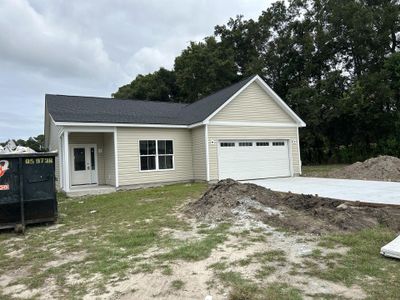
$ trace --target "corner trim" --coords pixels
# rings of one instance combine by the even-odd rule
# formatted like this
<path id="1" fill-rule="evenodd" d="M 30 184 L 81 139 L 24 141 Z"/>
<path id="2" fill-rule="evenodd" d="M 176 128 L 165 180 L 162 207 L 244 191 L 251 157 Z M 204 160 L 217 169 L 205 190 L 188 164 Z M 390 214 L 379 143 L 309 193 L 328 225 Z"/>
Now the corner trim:
<path id="1" fill-rule="evenodd" d="M 299 175 L 303 174 L 302 173 L 302 164 L 300 150 L 300 145 L 299 132 L 299 128 L 297 128 L 297 144 L 298 152 L 299 168 Z"/>
<path id="2" fill-rule="evenodd" d="M 117 127 L 114 127 L 114 155 L 115 173 L 115 185 L 117 189 L 119 186 L 119 168 L 118 164 L 119 160 L 118 157 L 118 140 L 117 131 Z"/>
<path id="3" fill-rule="evenodd" d="M 206 178 L 207 182 L 210 181 L 210 176 L 209 159 L 209 149 L 208 132 L 208 126 L 206 123 L 205 128 L 205 135 L 206 157 Z"/>

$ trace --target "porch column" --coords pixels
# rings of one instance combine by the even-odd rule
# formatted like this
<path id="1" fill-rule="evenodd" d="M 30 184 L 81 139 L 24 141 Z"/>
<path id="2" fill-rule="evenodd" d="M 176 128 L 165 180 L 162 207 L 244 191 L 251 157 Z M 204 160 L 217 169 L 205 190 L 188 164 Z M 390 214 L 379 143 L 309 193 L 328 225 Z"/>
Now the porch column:
<path id="1" fill-rule="evenodd" d="M 113 138 L 114 136 L 113 142 L 114 140 L 114 156 L 115 162 L 114 160 L 115 168 L 115 185 L 117 189 L 119 186 L 119 176 L 118 159 L 118 142 L 117 131 L 117 127 L 114 127 L 114 131 Z"/>
<path id="2" fill-rule="evenodd" d="M 69 192 L 70 188 L 70 180 L 69 155 L 69 134 L 68 130 L 64 130 L 63 138 L 64 154 L 64 160 L 63 164 L 64 176 L 64 190 L 65 192 Z"/>

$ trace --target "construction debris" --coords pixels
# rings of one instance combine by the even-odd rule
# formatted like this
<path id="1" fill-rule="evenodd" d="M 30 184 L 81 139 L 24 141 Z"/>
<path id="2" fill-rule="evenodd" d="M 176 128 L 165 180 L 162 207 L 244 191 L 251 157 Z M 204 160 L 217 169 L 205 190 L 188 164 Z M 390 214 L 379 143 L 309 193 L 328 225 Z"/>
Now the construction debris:
<path id="1" fill-rule="evenodd" d="M 0 145 L 0 154 L 6 154 L 25 153 L 34 153 L 37 152 L 28 147 L 19 146 L 19 145 L 17 146 L 14 140 L 9 140 L 5 146 L 4 147 Z"/>
<path id="2" fill-rule="evenodd" d="M 386 245 L 382 247 L 380 253 L 383 255 L 388 257 L 400 259 L 400 236 L 398 236 L 398 237 Z"/>

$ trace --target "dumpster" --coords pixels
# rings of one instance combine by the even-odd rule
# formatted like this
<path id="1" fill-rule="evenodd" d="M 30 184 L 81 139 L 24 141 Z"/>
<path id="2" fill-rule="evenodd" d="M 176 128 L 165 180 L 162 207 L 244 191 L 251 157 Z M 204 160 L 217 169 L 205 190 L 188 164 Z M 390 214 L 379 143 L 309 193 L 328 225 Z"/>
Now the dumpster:
<path id="1" fill-rule="evenodd" d="M 0 229 L 9 228 L 14 228 L 24 231 L 25 225 L 30 224 L 56 221 L 57 217 L 57 204 L 55 182 L 55 161 L 56 153 L 49 153 L 29 153 L 7 154 L 0 154 Z"/>

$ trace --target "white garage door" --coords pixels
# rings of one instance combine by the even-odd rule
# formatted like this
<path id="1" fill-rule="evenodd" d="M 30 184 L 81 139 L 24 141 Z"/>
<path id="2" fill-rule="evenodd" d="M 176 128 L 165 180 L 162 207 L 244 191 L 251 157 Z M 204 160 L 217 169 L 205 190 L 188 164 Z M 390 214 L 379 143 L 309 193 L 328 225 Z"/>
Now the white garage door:
<path id="1" fill-rule="evenodd" d="M 281 177 L 290 176 L 290 172 L 289 149 L 287 140 L 267 140 L 245 141 L 238 140 L 236 141 L 220 141 L 218 146 L 219 176 L 220 179 L 230 178 L 238 180 L 273 177 Z"/>

